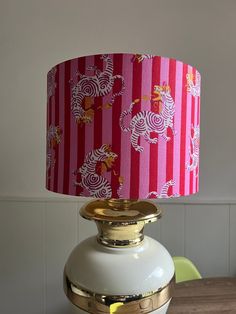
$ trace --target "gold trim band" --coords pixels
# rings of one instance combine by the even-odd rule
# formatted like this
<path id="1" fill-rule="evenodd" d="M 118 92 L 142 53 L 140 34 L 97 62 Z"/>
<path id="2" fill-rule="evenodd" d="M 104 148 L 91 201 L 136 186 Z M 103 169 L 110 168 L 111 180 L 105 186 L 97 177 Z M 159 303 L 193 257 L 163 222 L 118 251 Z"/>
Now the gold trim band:
<path id="1" fill-rule="evenodd" d="M 98 232 L 97 239 L 100 244 L 111 247 L 130 247 L 135 246 L 139 244 L 143 241 L 144 237 L 143 231 L 145 222 L 141 221 L 136 222 L 131 224 L 132 223 L 127 223 L 122 225 L 103 223 L 102 223 L 98 221 L 95 223 L 97 224 Z"/>
<path id="2" fill-rule="evenodd" d="M 173 291 L 173 287 L 175 280 L 174 276 L 168 284 L 162 288 L 161 288 L 156 291 L 143 294 L 133 295 L 104 295 L 91 292 L 77 286 L 77 287 L 71 282 L 64 273 L 64 289 L 67 296 L 70 301 L 76 306 L 85 311 L 89 313 L 96 314 L 110 314 L 110 306 L 115 303 L 120 302 L 123 304 L 116 310 L 116 314 L 144 314 L 149 313 L 161 307 L 171 299 Z"/>
<path id="3" fill-rule="evenodd" d="M 155 221 L 161 217 L 161 209 L 149 201 L 127 200 L 125 199 L 121 200 L 112 199 L 108 200 L 96 200 L 88 203 L 83 206 L 80 211 L 81 216 L 86 219 L 94 220 L 97 225 L 98 231 L 97 239 L 100 244 L 110 247 L 130 247 L 139 245 L 143 241 L 144 237 L 143 231 L 145 224 Z"/>

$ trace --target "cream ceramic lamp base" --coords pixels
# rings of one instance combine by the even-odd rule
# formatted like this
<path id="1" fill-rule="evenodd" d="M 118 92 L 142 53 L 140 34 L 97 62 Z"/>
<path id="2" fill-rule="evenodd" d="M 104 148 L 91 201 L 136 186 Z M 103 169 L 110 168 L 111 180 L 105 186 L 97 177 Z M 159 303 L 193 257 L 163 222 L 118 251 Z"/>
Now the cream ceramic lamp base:
<path id="1" fill-rule="evenodd" d="M 96 314 L 115 313 L 127 313 L 131 314 L 146 313 L 165 314 L 172 295 L 172 287 L 174 279 L 174 265 L 171 257 L 166 249 L 158 242 L 147 236 L 144 237 L 142 232 L 144 223 L 155 220 L 160 216 L 160 212 L 153 204 L 148 202 L 135 202 L 133 208 L 126 209 L 124 216 L 118 215 L 120 208 L 115 212 L 116 221 L 110 224 L 106 222 L 98 223 L 99 215 L 94 218 L 98 224 L 99 233 L 97 237 L 91 237 L 80 243 L 72 252 L 65 266 L 64 281 L 64 286 L 66 294 L 74 306 L 74 313 L 92 313 Z M 99 205 L 105 206 L 101 202 L 95 200 L 95 207 L 102 209 Z M 148 213 L 145 208 L 146 204 L 156 212 Z M 115 303 L 120 305 L 114 313 L 111 308 L 116 307 Z M 145 219 L 141 219 L 142 213 L 141 206 L 145 213 Z M 136 216 L 132 218 L 132 225 L 130 220 L 133 212 Z M 81 214 L 85 216 L 83 209 Z M 123 221 L 117 222 L 118 218 Z M 105 209 L 105 213 L 110 212 Z"/>

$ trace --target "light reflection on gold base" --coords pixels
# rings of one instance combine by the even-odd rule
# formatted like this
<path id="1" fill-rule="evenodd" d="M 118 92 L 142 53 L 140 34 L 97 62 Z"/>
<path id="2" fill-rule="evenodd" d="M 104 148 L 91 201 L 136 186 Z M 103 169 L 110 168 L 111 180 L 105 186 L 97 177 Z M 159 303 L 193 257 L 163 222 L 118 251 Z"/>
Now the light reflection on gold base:
<path id="1" fill-rule="evenodd" d="M 120 302 L 124 304 L 116 310 L 116 314 L 144 314 L 149 313 L 156 310 L 161 307 L 171 299 L 173 287 L 175 280 L 174 276 L 172 279 L 166 286 L 161 288 L 156 291 L 143 294 L 135 295 L 126 295 L 121 296 L 115 295 L 103 295 L 88 291 L 87 291 L 80 287 L 75 286 L 68 278 L 65 274 L 64 277 L 64 289 L 67 296 L 72 303 L 81 309 L 89 313 L 98 314 L 110 314 L 110 306 L 115 303 Z"/>
<path id="2" fill-rule="evenodd" d="M 161 209 L 149 201 L 127 200 L 122 200 L 111 199 L 109 200 L 97 200 L 90 202 L 81 208 L 80 213 L 85 219 L 94 220 L 97 225 L 99 234 L 97 235 L 98 242 L 106 246 L 115 247 L 128 247 L 137 245 L 144 239 L 143 231 L 144 225 L 150 222 L 154 222 L 161 217 Z"/>

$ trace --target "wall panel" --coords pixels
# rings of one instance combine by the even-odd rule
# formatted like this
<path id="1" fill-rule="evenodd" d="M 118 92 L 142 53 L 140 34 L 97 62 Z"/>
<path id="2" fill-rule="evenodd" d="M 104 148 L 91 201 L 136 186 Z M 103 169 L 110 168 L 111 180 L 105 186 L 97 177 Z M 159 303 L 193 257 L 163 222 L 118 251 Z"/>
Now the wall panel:
<path id="1" fill-rule="evenodd" d="M 163 204 L 163 216 L 160 222 L 160 228 L 161 232 L 160 239 L 161 243 L 168 248 L 168 250 L 172 256 L 183 256 L 185 253 L 185 238 L 184 240 L 185 234 L 185 205 L 179 204 L 166 204 L 168 205 Z"/>
<path id="2" fill-rule="evenodd" d="M 45 314 L 66 314 L 69 309 L 69 303 L 63 291 L 63 268 L 70 253 L 77 243 L 77 203 L 61 202 L 46 202 L 45 219 L 45 266 L 46 270 L 45 285 L 45 301 L 47 305 Z"/>
<path id="3" fill-rule="evenodd" d="M 3 202 L 0 202 L 0 268 L 0 313 L 7 314 L 40 314 L 44 313 L 47 305 L 44 298 L 45 280 L 45 247 L 43 231 L 44 217 L 45 206 L 43 202 Z"/>
<path id="4" fill-rule="evenodd" d="M 185 227 L 186 231 L 185 236 L 185 252 L 186 256 L 196 263 L 202 275 L 207 277 L 218 276 L 227 276 L 229 272 L 229 206 L 225 205 L 186 205 L 186 220 Z"/>
<path id="5" fill-rule="evenodd" d="M 89 237 L 93 236 L 97 234 L 97 229 L 96 225 L 94 221 L 90 221 L 85 219 L 80 216 L 79 212 L 80 208 L 87 202 L 79 202 L 78 205 L 78 241 L 80 242 Z"/>
<path id="6" fill-rule="evenodd" d="M 229 265 L 230 271 L 230 275 L 232 276 L 236 276 L 236 205 L 231 205 L 230 208 L 230 230 L 229 235 L 230 233 L 229 245 L 229 249 L 230 255 L 229 257 L 230 261 Z"/>

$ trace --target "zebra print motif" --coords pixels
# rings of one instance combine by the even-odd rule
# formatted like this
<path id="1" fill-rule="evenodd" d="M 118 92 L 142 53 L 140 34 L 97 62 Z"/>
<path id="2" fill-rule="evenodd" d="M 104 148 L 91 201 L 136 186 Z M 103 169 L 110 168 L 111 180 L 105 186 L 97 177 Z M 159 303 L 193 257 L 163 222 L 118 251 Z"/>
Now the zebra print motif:
<path id="1" fill-rule="evenodd" d="M 55 79 L 56 71 L 57 71 L 56 67 L 54 67 L 48 72 L 47 77 L 47 101 L 49 101 L 50 97 L 54 96 L 55 94 L 55 90 L 56 86 Z"/>
<path id="2" fill-rule="evenodd" d="M 60 127 L 58 126 L 50 125 L 47 132 L 47 157 L 46 161 L 47 165 L 46 164 L 47 171 L 55 166 L 55 162 L 56 162 L 54 155 L 55 154 L 54 150 L 56 145 L 58 145 L 61 141 L 61 137 L 62 131 Z"/>
<path id="3" fill-rule="evenodd" d="M 141 111 L 134 116 L 131 121 L 129 127 L 124 127 L 124 119 L 127 115 L 132 113 L 133 106 L 140 100 L 133 101 L 130 106 L 128 110 L 123 111 L 120 116 L 120 126 L 122 131 L 127 132 L 131 131 L 131 143 L 134 149 L 139 152 L 143 152 L 143 147 L 138 145 L 138 140 L 139 136 L 143 135 L 146 141 L 151 144 L 155 144 L 158 142 L 158 138 L 151 138 L 150 135 L 151 131 L 156 133 L 167 141 L 169 141 L 171 137 L 167 137 L 167 128 L 170 127 L 174 135 L 176 134 L 174 129 L 173 120 L 175 112 L 175 105 L 173 99 L 170 94 L 170 90 L 169 86 L 159 86 L 155 85 L 154 90 L 155 94 L 159 94 L 160 95 L 163 106 L 162 112 L 159 114 L 154 113 L 150 111 Z"/>
<path id="4" fill-rule="evenodd" d="M 52 153 L 53 152 L 48 152 L 46 156 L 46 170 L 49 171 L 49 169 L 55 168 L 54 167 L 56 162 L 55 158 Z"/>
<path id="5" fill-rule="evenodd" d="M 111 151 L 111 146 L 104 144 L 98 149 L 93 150 L 86 155 L 83 165 L 74 173 L 75 175 L 80 174 L 81 176 L 81 182 L 74 181 L 74 184 L 81 187 L 85 189 L 89 192 L 90 196 L 98 198 L 110 198 L 112 195 L 112 190 L 110 182 L 102 176 L 96 173 L 97 166 L 98 162 L 109 160 L 110 164 L 112 165 L 111 161 L 115 161 L 118 155 Z"/>
<path id="6" fill-rule="evenodd" d="M 192 126 L 193 131 L 193 135 L 194 136 L 190 137 L 190 146 L 189 148 L 190 162 L 186 164 L 186 167 L 188 171 L 194 171 L 196 176 L 197 177 L 198 177 L 199 161 L 199 157 L 200 139 L 200 128 L 198 124 L 196 127 Z"/>
<path id="7" fill-rule="evenodd" d="M 95 76 L 87 76 L 82 74 L 78 71 L 75 76 L 79 76 L 79 80 L 76 84 L 74 78 L 70 80 L 71 88 L 71 107 L 72 113 L 78 123 L 91 123 L 93 114 L 93 109 L 90 108 L 89 111 L 82 107 L 82 103 L 85 97 L 93 97 L 104 96 L 110 93 L 114 85 L 114 81 L 117 79 L 121 80 L 122 85 L 120 91 L 112 94 L 111 100 L 107 106 L 110 107 L 112 106 L 114 102 L 116 97 L 122 95 L 124 91 L 125 85 L 123 76 L 119 75 L 113 76 L 113 64 L 112 60 L 109 56 L 104 54 L 100 58 L 106 62 L 106 68 L 103 72 L 95 66 L 91 66 L 86 69 L 90 71 L 95 71 Z"/>
<path id="8" fill-rule="evenodd" d="M 47 132 L 47 143 L 48 147 L 52 148 L 57 144 L 59 144 L 61 140 L 61 136 L 62 132 L 60 127 L 58 126 L 50 125 Z"/>
<path id="9" fill-rule="evenodd" d="M 179 194 L 176 193 L 171 195 L 168 195 L 169 188 L 172 186 L 175 186 L 175 181 L 173 180 L 169 180 L 169 181 L 165 183 L 161 189 L 161 191 L 159 195 L 156 191 L 154 191 L 150 192 L 147 196 L 147 198 L 151 198 L 153 195 L 157 198 L 168 198 L 179 197 Z"/>
<path id="10" fill-rule="evenodd" d="M 200 95 L 200 88 L 201 80 L 199 72 L 196 72 L 195 81 L 195 85 L 194 82 L 194 75 L 190 73 L 186 74 L 187 84 L 187 90 L 191 95 L 195 97 L 199 97 Z"/>
<path id="11" fill-rule="evenodd" d="M 132 62 L 138 61 L 136 62 L 140 63 L 144 60 L 146 59 L 150 59 L 154 58 L 154 55 L 148 54 L 135 54 L 132 59 Z"/>

